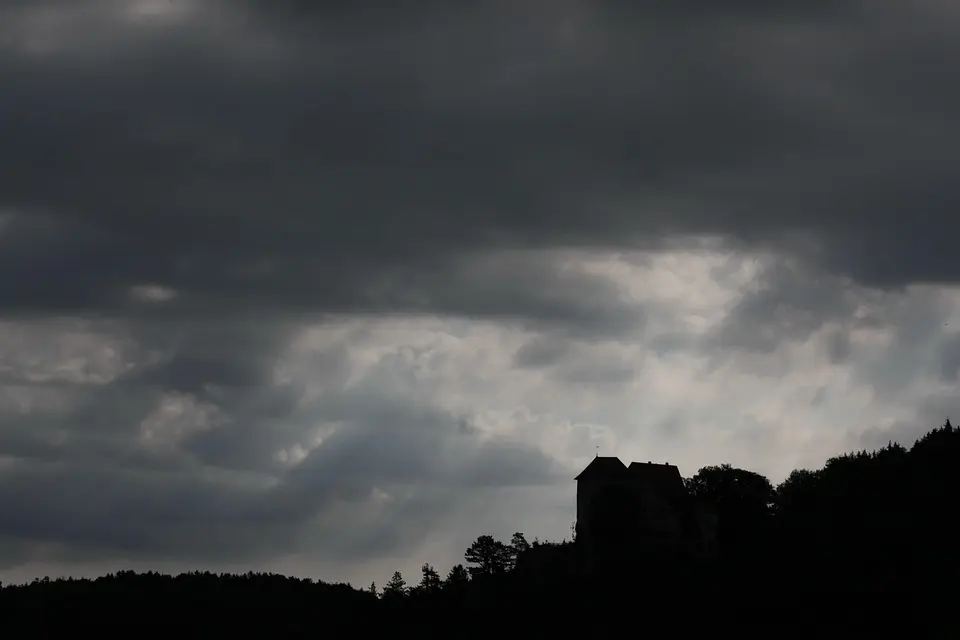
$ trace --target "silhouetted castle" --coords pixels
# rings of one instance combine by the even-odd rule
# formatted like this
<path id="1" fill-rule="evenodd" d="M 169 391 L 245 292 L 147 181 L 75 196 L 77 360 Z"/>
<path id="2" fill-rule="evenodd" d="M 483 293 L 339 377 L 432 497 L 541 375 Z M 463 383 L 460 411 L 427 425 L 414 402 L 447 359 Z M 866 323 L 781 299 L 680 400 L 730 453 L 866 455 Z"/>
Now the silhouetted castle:
<path id="1" fill-rule="evenodd" d="M 626 553 L 666 557 L 712 555 L 715 551 L 716 515 L 709 505 L 696 504 L 687 491 L 677 465 L 633 462 L 628 467 L 616 457 L 597 456 L 577 477 L 577 506 L 576 541 L 583 551 L 583 556 L 589 566 L 594 566 L 608 551 L 618 558 Z"/>

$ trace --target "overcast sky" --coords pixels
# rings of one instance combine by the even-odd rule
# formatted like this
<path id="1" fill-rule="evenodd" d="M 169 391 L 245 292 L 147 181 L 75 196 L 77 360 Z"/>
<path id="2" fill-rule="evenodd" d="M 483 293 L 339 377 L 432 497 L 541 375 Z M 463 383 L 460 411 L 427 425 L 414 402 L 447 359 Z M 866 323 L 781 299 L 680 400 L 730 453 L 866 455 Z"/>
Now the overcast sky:
<path id="1" fill-rule="evenodd" d="M 952 0 L 756 0 L 299 2 L 292 0 L 0 0 L 0 578 L 8 582 L 45 574 L 95 574 L 121 568 L 267 570 L 366 584 L 402 569 L 413 582 L 424 560 L 445 572 L 480 533 L 562 539 L 575 516 L 575 474 L 596 454 L 675 463 L 686 477 L 704 465 L 726 462 L 766 474 L 776 484 L 796 467 L 819 467 L 829 455 L 898 440 L 906 444 L 960 410 L 960 215 L 960 84 L 960 5 Z"/>

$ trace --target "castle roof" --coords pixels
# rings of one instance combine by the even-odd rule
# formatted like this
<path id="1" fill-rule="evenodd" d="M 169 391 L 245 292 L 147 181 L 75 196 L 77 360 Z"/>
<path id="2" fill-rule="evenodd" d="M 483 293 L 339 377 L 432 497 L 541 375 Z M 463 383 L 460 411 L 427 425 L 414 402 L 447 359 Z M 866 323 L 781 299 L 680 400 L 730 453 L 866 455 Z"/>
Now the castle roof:
<path id="1" fill-rule="evenodd" d="M 666 463 L 662 464 L 650 462 L 645 463 L 631 462 L 628 468 L 632 474 L 641 474 L 647 477 L 669 482 L 678 481 L 682 482 L 682 478 L 677 466 Z"/>
<path id="2" fill-rule="evenodd" d="M 686 495 L 686 490 L 684 486 L 682 477 L 677 466 L 669 464 L 645 463 L 632 462 L 627 471 L 634 477 L 642 478 L 644 482 L 654 487 L 664 496 L 672 501 L 682 500 Z"/>
<path id="3" fill-rule="evenodd" d="M 647 462 L 647 463 L 632 462 L 628 467 L 617 457 L 602 457 L 598 456 L 591 461 L 574 480 L 625 480 L 638 481 L 652 488 L 671 502 L 683 501 L 687 493 L 680 472 L 676 465 Z"/>
<path id="4" fill-rule="evenodd" d="M 618 457 L 605 457 L 597 456 L 585 467 L 583 471 L 574 478 L 576 480 L 600 478 L 622 477 L 627 471 L 627 467 L 620 461 Z"/>
<path id="5" fill-rule="evenodd" d="M 603 484 L 610 482 L 615 485 L 623 484 L 646 487 L 656 493 L 681 515 L 684 530 L 694 536 L 698 528 L 690 496 L 685 486 L 678 467 L 670 464 L 632 462 L 628 467 L 616 457 L 595 457 L 574 480 L 586 480 Z"/>

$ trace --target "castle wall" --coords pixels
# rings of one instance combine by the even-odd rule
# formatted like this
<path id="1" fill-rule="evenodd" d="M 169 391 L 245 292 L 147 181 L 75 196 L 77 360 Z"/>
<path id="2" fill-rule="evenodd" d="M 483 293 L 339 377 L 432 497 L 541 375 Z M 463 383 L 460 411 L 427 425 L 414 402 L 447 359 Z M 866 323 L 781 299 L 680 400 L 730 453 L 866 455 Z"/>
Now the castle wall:
<path id="1" fill-rule="evenodd" d="M 675 508 L 664 500 L 663 496 L 641 481 L 635 483 L 636 489 L 641 497 L 642 502 L 640 506 L 642 512 L 643 528 L 654 534 L 669 536 L 679 536 L 682 532 L 682 521 L 680 515 Z"/>
<path id="2" fill-rule="evenodd" d="M 657 557 L 685 550 L 691 541 L 685 536 L 683 515 L 657 491 L 641 478 L 626 477 L 621 481 L 607 478 L 590 480 L 585 479 L 578 482 L 577 501 L 577 543 L 583 549 L 585 559 L 590 566 L 595 562 L 597 554 L 595 525 L 592 521 L 591 508 L 598 496 L 607 489 L 615 487 L 624 487 L 637 495 L 634 512 L 624 511 L 622 525 L 631 530 L 630 538 L 636 542 L 636 551 L 645 551 Z"/>

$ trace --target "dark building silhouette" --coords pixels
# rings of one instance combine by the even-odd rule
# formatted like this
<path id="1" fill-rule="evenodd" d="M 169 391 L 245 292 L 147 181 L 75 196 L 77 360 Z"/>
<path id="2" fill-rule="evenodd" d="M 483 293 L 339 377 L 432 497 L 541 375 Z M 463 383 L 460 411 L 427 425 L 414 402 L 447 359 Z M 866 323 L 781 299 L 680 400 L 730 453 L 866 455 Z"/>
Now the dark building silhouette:
<path id="1" fill-rule="evenodd" d="M 616 457 L 596 457 L 575 479 L 577 483 L 577 544 L 588 567 L 603 565 L 608 554 L 612 563 L 622 561 L 626 556 L 661 559 L 710 555 L 715 551 L 716 516 L 710 506 L 695 503 L 688 494 L 677 465 L 633 462 L 628 467 Z"/>

